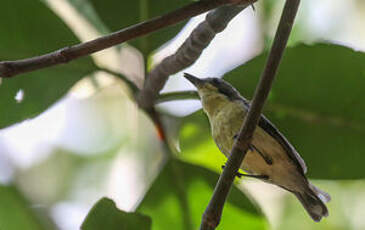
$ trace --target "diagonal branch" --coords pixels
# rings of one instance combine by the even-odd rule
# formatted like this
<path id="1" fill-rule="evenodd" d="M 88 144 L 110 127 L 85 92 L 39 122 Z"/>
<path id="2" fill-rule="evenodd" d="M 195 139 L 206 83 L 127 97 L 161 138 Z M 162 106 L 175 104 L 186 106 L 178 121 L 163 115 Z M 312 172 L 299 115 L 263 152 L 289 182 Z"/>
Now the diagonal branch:
<path id="1" fill-rule="evenodd" d="M 36 70 L 60 64 L 66 63 L 73 60 L 111 47 L 132 39 L 152 32 L 157 30 L 177 23 L 215 8 L 227 4 L 235 4 L 243 0 L 200 0 L 202 1 L 194 2 L 186 6 L 166 14 L 138 24 L 131 26 L 105 36 L 83 43 L 64 48 L 50 53 L 35 57 L 14 61 L 4 61 L 0 62 L 0 77 L 12 77 L 19 74 Z"/>
<path id="2" fill-rule="evenodd" d="M 225 168 L 219 179 L 214 191 L 213 195 L 203 215 L 200 230 L 214 230 L 219 224 L 224 205 L 225 202 L 237 172 L 245 156 L 261 114 L 262 109 L 269 93 L 283 55 L 297 12 L 299 6 L 300 0 L 286 0 L 286 2 L 280 22 L 279 26 L 276 33 L 273 45 L 259 83 L 256 89 L 248 114 L 245 119 L 238 138 L 235 142 Z"/>
<path id="3" fill-rule="evenodd" d="M 197 91 L 191 90 L 187 91 L 178 91 L 166 93 L 161 93 L 156 100 L 156 103 L 161 103 L 170 101 L 183 100 L 199 100 L 199 97 Z"/>
<path id="4" fill-rule="evenodd" d="M 180 71 L 194 63 L 200 56 L 202 52 L 210 43 L 214 38 L 217 33 L 219 33 L 225 29 L 230 21 L 239 13 L 248 6 L 257 0 L 234 0 L 240 5 L 235 5 L 223 6 L 209 13 L 204 21 L 197 26 L 177 51 L 176 53 L 166 58 L 151 71 L 146 78 L 144 86 L 138 97 L 138 103 L 142 108 L 147 109 L 152 108 L 159 92 L 165 84 L 169 76 Z"/>

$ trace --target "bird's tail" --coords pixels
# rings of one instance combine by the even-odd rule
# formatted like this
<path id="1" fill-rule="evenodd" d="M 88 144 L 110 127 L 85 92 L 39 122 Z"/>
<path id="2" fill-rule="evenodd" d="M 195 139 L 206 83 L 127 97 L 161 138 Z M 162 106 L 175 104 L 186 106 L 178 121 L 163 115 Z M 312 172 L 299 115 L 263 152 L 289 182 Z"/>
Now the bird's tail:
<path id="1" fill-rule="evenodd" d="M 294 193 L 299 200 L 302 204 L 308 213 L 314 221 L 318 222 L 320 221 L 322 217 L 327 217 L 328 215 L 328 210 L 325 204 L 326 203 L 330 201 L 331 197 L 326 192 L 322 191 L 310 183 L 308 183 L 308 187 L 303 191 L 305 192 L 296 192 Z"/>

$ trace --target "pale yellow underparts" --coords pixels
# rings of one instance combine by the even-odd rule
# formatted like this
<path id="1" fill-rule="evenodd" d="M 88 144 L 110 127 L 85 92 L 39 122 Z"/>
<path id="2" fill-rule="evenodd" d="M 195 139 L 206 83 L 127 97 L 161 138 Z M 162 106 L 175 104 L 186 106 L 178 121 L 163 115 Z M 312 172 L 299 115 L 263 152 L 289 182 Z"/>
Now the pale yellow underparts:
<path id="1" fill-rule="evenodd" d="M 273 164 L 268 164 L 258 152 L 253 149 L 248 151 L 246 156 L 240 168 L 249 173 L 257 175 L 264 175 L 269 176 L 268 182 L 278 185 L 292 191 L 303 191 L 303 186 L 307 185 L 304 177 L 298 169 L 297 165 L 291 160 L 283 147 L 272 137 L 261 128 L 257 127 L 254 133 L 252 143 L 260 152 L 268 156 L 272 159 Z M 225 95 L 217 93 L 217 89 L 209 84 L 199 89 L 199 94 L 202 100 L 203 108 L 209 119 L 213 138 L 221 151 L 228 157 L 233 146 L 234 140 L 234 136 L 238 134 L 247 111 L 242 101 L 238 100 L 231 101 Z"/>

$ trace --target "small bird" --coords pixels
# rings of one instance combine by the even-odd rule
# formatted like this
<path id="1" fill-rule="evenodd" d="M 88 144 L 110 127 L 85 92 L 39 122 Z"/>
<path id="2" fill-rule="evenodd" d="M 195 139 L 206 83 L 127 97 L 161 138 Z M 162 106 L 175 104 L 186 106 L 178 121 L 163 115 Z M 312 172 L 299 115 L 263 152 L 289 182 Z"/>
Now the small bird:
<path id="1" fill-rule="evenodd" d="M 299 200 L 308 213 L 314 221 L 319 222 L 321 218 L 328 216 L 328 210 L 325 203 L 330 201 L 330 196 L 326 193 L 322 191 L 309 182 L 305 175 L 307 170 L 305 163 L 296 150 L 269 120 L 262 115 L 258 125 L 254 132 L 252 141 L 249 149 L 240 167 L 252 176 L 262 180 L 268 183 L 274 184 L 294 194 Z M 234 88 L 230 84 L 219 78 L 208 78 L 200 79 L 189 74 L 185 73 L 184 77 L 190 81 L 197 89 L 204 111 L 208 116 L 211 127 L 212 136 L 220 151 L 227 157 L 229 156 L 235 139 L 239 134 L 240 129 L 250 106 L 248 101 Z"/>

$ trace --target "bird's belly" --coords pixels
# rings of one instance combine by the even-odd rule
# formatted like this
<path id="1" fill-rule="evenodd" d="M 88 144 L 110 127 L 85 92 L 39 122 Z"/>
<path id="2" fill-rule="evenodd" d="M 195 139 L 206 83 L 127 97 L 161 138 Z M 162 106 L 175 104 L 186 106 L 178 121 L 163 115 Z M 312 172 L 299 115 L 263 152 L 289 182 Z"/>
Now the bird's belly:
<path id="1" fill-rule="evenodd" d="M 261 128 L 257 127 L 254 133 L 253 138 L 251 143 L 257 148 L 255 149 L 249 149 L 240 168 L 251 174 L 258 175 L 265 175 L 269 177 L 268 183 L 269 182 L 279 185 L 293 191 L 298 190 L 298 188 L 302 183 L 297 180 L 303 177 L 302 176 L 294 164 L 293 164 L 282 146 L 265 132 Z M 226 126 L 220 126 L 220 131 L 216 133 L 215 138 L 214 138 L 220 150 L 228 157 L 233 146 L 235 133 Z M 267 163 L 260 153 L 269 156 L 272 160 L 272 165 Z M 239 129 L 234 131 L 239 132 Z"/>

